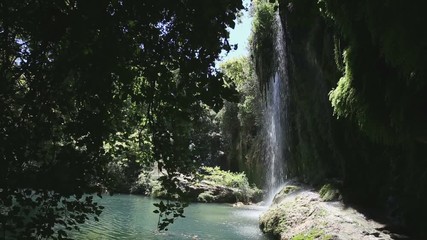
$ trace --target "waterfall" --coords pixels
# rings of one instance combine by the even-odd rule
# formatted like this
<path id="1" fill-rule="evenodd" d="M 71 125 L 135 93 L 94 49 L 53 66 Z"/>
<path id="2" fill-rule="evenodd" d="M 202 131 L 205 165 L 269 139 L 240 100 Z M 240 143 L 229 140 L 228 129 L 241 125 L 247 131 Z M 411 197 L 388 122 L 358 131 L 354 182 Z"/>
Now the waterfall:
<path id="1" fill-rule="evenodd" d="M 287 117 L 288 99 L 288 91 L 287 80 L 288 82 L 286 55 L 286 44 L 283 30 L 279 14 L 276 14 L 275 39 L 274 45 L 275 47 L 275 51 L 273 55 L 275 64 L 274 69 L 275 74 L 270 79 L 266 96 L 266 104 L 264 112 L 264 128 L 266 139 L 265 143 L 266 145 L 266 188 L 267 190 L 266 203 L 271 203 L 275 194 L 280 190 L 281 186 L 285 183 L 286 175 L 286 159 L 285 155 L 287 142 L 286 136 L 288 121 Z"/>
<path id="2" fill-rule="evenodd" d="M 266 140 L 267 150 L 266 148 L 267 172 L 266 178 L 267 186 L 267 202 L 273 198 L 278 189 L 284 182 L 284 148 L 284 134 L 282 115 L 283 104 L 281 92 L 282 86 L 282 80 L 277 72 L 272 80 L 271 80 L 269 89 L 267 92 L 267 104 L 265 114 L 265 118 Z"/>

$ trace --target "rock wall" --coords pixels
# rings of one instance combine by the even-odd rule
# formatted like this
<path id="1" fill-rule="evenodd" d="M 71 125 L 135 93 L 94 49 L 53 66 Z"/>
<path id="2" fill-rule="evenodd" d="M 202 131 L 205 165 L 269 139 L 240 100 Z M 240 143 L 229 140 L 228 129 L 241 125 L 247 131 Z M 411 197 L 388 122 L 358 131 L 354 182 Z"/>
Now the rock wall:
<path id="1" fill-rule="evenodd" d="M 346 67 L 344 48 L 350 46 L 355 40 L 350 37 L 343 37 L 344 31 L 331 21 L 322 9 L 319 3 L 332 1 L 292 0 L 280 0 L 278 7 L 286 40 L 288 81 L 290 94 L 288 111 L 289 123 L 286 152 L 289 177 L 296 177 L 315 186 L 325 182 L 333 182 L 342 188 L 345 203 L 354 204 L 368 211 L 372 217 L 380 218 L 394 226 L 405 227 L 411 232 L 422 233 L 427 222 L 423 217 L 427 212 L 422 206 L 427 198 L 427 160 L 426 143 L 418 135 L 386 135 L 379 140 L 372 137 L 376 133 L 375 126 L 371 130 L 351 116 L 341 116 L 338 120 L 330 100 L 330 93 L 338 84 L 342 76 L 349 73 L 342 69 Z M 406 79 L 393 79 L 394 83 L 387 83 L 386 78 L 395 71 L 391 63 L 385 60 L 380 45 L 365 43 L 372 50 L 370 54 L 384 67 L 376 68 L 362 64 L 353 67 L 362 72 L 364 67 L 384 83 L 384 89 L 379 89 L 378 93 L 382 98 L 367 98 L 361 111 L 379 109 L 377 114 L 383 114 L 381 118 L 373 119 L 375 114 L 365 114 L 368 123 L 375 123 L 381 129 L 381 119 L 387 119 L 383 126 L 392 130 L 395 126 L 390 126 L 389 116 L 382 111 L 381 99 L 387 99 L 386 89 L 391 89 L 390 85 L 398 85 Z M 395 124 L 401 124 L 402 129 L 408 125 L 411 116 L 402 111 L 400 118 L 405 119 Z M 390 95 L 394 102 L 399 102 L 398 96 Z M 360 24 L 360 28 L 367 28 L 370 24 Z M 351 98 L 347 101 L 348 107 L 352 107 Z M 405 107 L 404 96 L 399 103 Z M 419 102 L 424 102 L 424 97 L 418 96 Z M 354 102 L 354 108 L 359 109 L 358 102 Z M 361 29 L 360 34 L 370 31 Z M 373 88 L 366 84 L 366 88 Z M 364 90 L 355 88 L 360 92 Z M 420 85 L 422 90 L 424 85 Z M 424 130 L 420 129 L 421 134 Z"/>

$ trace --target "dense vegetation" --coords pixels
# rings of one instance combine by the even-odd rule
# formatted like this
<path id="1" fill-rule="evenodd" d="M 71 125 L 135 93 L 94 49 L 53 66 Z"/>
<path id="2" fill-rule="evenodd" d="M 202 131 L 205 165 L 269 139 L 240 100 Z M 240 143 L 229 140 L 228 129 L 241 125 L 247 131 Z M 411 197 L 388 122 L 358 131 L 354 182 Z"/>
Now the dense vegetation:
<path id="1" fill-rule="evenodd" d="M 85 193 L 98 193 L 116 182 L 111 173 L 124 171 L 129 178 L 136 177 L 142 163 L 158 160 L 159 168 L 167 172 L 163 179 L 164 185 L 176 191 L 176 173 L 195 170 L 194 162 L 211 154 L 201 148 L 208 140 L 198 130 L 203 124 L 203 116 L 207 108 L 219 110 L 223 103 L 223 98 L 232 99 L 235 92 L 231 85 L 225 85 L 222 74 L 214 68 L 214 63 L 222 49 L 231 50 L 226 27 L 233 27 L 237 12 L 244 7 L 240 1 L 116 1 L 107 0 L 92 2 L 84 0 L 20 1 L 7 0 L 0 3 L 0 228 L 2 236 L 7 233 L 24 238 L 65 238 L 67 230 L 74 228 L 91 214 L 99 214 L 101 208 Z"/>

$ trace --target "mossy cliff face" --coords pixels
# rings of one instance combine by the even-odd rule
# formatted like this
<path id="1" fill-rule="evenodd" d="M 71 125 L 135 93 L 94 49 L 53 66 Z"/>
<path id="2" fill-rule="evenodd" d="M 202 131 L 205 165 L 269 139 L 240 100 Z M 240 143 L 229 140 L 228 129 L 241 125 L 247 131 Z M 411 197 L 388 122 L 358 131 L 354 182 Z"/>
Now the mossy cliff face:
<path id="1" fill-rule="evenodd" d="M 260 89 L 260 86 L 255 75 L 254 70 L 248 58 L 243 57 L 235 59 L 232 59 L 225 63 L 221 66 L 227 78 L 235 84 L 239 93 L 239 102 L 235 103 L 231 102 L 225 102 L 223 109 L 218 113 L 217 117 L 219 121 L 222 134 L 225 153 L 223 163 L 220 167 L 234 171 L 244 171 L 251 183 L 255 183 L 258 186 L 264 186 L 264 165 L 265 147 L 263 147 L 265 137 L 263 136 L 262 125 L 262 111 L 264 104 Z"/>
<path id="2" fill-rule="evenodd" d="M 313 184 L 318 184 L 326 180 L 336 179 L 342 186 L 344 199 L 385 215 L 392 224 L 410 226 L 415 232 L 422 232 L 427 223 L 424 217 L 427 212 L 422 206 L 427 198 L 427 124 L 427 85 L 425 61 L 426 55 L 427 30 L 419 26 L 427 17 L 419 11 L 421 0 L 405 4 L 398 1 L 376 2 L 369 1 L 299 0 L 280 0 L 278 7 L 286 40 L 289 98 L 287 140 L 289 144 L 286 148 L 288 175 Z M 268 63 L 272 68 L 276 65 Z"/>

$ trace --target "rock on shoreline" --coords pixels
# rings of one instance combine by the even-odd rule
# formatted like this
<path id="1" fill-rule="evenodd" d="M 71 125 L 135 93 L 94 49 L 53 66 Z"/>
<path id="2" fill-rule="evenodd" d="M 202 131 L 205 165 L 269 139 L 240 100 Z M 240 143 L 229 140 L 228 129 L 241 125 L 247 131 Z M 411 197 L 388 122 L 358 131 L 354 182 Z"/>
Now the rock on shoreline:
<path id="1" fill-rule="evenodd" d="M 283 240 L 320 239 L 324 240 L 331 239 L 358 239 L 375 240 L 379 239 L 386 240 L 393 239 L 390 233 L 382 230 L 384 225 L 368 219 L 362 214 L 350 207 L 346 207 L 343 203 L 339 201 L 325 202 L 318 193 L 307 188 L 287 185 L 275 197 L 273 203 L 267 211 L 260 216 L 260 227 L 263 232 L 274 236 Z"/>

